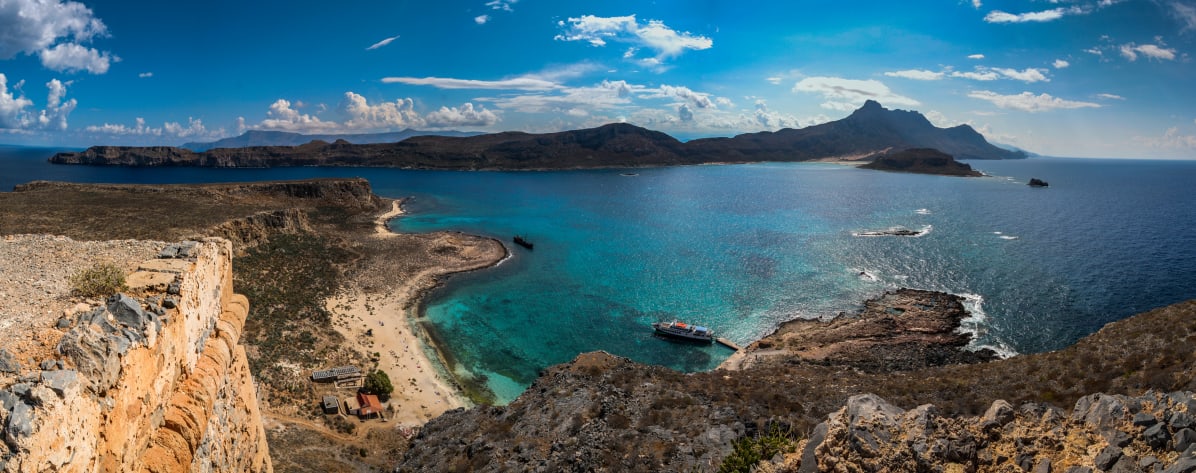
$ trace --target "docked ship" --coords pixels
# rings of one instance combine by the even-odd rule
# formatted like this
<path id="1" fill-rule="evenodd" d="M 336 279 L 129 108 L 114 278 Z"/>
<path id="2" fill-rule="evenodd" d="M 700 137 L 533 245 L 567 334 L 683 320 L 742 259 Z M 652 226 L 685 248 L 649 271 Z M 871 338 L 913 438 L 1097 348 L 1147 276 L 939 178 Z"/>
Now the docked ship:
<path id="1" fill-rule="evenodd" d="M 521 236 L 517 235 L 513 237 L 513 242 L 529 250 L 533 250 L 535 245 Z"/>
<path id="2" fill-rule="evenodd" d="M 651 324 L 656 334 L 660 336 L 690 342 L 710 344 L 714 339 L 713 334 L 708 328 L 700 326 L 692 325 L 677 321 L 667 323 L 659 322 Z"/>

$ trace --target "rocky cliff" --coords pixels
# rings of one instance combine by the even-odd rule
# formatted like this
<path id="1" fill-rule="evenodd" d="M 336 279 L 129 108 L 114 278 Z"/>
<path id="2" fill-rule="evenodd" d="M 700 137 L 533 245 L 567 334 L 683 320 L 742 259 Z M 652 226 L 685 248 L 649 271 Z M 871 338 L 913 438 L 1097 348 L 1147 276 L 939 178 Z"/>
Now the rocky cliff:
<path id="1" fill-rule="evenodd" d="M 232 292 L 231 243 L 216 238 L 172 244 L 158 244 L 157 257 L 139 262 L 120 260 L 113 263 L 134 269 L 127 279 L 127 289 L 105 301 L 78 299 L 73 307 L 56 311 L 54 303 L 69 297 L 61 277 L 92 261 L 139 254 L 110 249 L 145 246 L 145 242 L 75 242 L 61 237 L 9 236 L 0 245 L 6 276 L 29 277 L 48 295 L 41 304 L 26 300 L 17 305 L 24 317 L 5 317 L 4 340 L 0 356 L 11 361 L 0 368 L 0 397 L 4 444 L 0 468 L 8 472 L 57 471 L 272 471 L 253 380 L 249 373 L 245 349 L 238 342 L 248 309 L 247 299 Z"/>
<path id="2" fill-rule="evenodd" d="M 433 169 L 493 170 L 500 169 L 526 170 L 657 166 L 710 163 L 776 161 L 782 162 L 803 161 L 826 158 L 867 157 L 910 148 L 936 148 L 962 159 L 998 159 L 1025 158 L 1026 154 L 995 147 L 967 124 L 947 129 L 935 127 L 919 112 L 887 109 L 871 99 L 847 118 L 805 128 L 744 134 L 729 138 L 700 139 L 683 143 L 666 134 L 623 123 L 609 124 L 596 128 L 539 134 L 507 132 L 466 137 L 416 136 L 396 143 L 354 144 L 341 139 L 334 142 L 314 141 L 296 146 L 264 146 L 210 149 L 199 153 L 180 148 L 96 146 L 81 152 L 60 153 L 49 159 L 52 163 L 69 164 L 136 166 L 265 167 L 294 166 L 367 166 Z"/>

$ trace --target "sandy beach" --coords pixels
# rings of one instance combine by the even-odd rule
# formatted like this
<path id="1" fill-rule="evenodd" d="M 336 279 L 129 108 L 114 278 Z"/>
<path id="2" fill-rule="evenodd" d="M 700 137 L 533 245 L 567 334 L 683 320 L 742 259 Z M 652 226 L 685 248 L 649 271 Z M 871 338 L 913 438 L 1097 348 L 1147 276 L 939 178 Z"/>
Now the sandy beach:
<path id="1" fill-rule="evenodd" d="M 326 305 L 336 319 L 335 328 L 360 351 L 366 353 L 378 353 L 378 367 L 388 374 L 395 389 L 390 402 L 392 412 L 390 420 L 404 426 L 418 426 L 448 410 L 472 404 L 458 392 L 450 380 L 444 378 L 428 356 L 435 353 L 425 336 L 409 317 L 413 315 L 419 298 L 426 290 L 436 285 L 438 277 L 446 274 L 485 267 L 494 264 L 493 249 L 480 247 L 469 238 L 460 234 L 442 233 L 428 236 L 461 248 L 459 256 L 475 263 L 467 265 L 436 266 L 411 275 L 388 280 L 386 284 L 357 284 L 327 301 Z M 400 237 L 388 229 L 386 222 L 403 214 L 400 201 L 393 201 L 389 210 L 376 218 L 373 238 L 390 239 Z"/>

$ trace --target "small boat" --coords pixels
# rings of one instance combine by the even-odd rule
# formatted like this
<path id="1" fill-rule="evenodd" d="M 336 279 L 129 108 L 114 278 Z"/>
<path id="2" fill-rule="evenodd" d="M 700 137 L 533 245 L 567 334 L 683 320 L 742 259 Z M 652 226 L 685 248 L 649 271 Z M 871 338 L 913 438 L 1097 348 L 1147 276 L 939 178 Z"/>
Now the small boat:
<path id="1" fill-rule="evenodd" d="M 677 321 L 667 323 L 659 322 L 651 324 L 656 334 L 663 337 L 692 342 L 708 344 L 712 343 L 714 339 L 712 331 L 705 327 L 692 325 Z"/>
<path id="2" fill-rule="evenodd" d="M 517 235 L 513 239 L 514 243 L 523 247 L 529 250 L 533 250 L 535 245 L 521 236 Z"/>

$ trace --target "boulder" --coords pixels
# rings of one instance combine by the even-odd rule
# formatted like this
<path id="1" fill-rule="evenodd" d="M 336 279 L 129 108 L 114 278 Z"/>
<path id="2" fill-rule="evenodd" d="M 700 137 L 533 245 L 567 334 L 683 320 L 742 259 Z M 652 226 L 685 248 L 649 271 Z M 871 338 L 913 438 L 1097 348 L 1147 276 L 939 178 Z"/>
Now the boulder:
<path id="1" fill-rule="evenodd" d="M 21 365 L 14 355 L 10 353 L 7 349 L 0 349 L 0 372 L 13 374 L 18 373 L 21 369 Z"/>
<path id="2" fill-rule="evenodd" d="M 1102 429 L 1113 427 L 1127 414 L 1128 410 L 1122 399 L 1118 396 L 1098 393 L 1082 397 L 1076 404 L 1071 415 L 1072 420 L 1083 422 Z"/>
<path id="3" fill-rule="evenodd" d="M 1164 424 L 1156 424 L 1144 430 L 1143 435 L 1145 442 L 1153 448 L 1158 449 L 1166 449 L 1170 441 L 1170 434 Z"/>
<path id="4" fill-rule="evenodd" d="M 51 389 L 61 396 L 65 395 L 66 391 L 73 387 L 77 384 L 77 372 L 73 370 L 57 370 L 55 371 L 43 371 L 41 374 L 41 380 L 43 384 Z"/>

